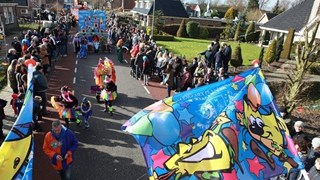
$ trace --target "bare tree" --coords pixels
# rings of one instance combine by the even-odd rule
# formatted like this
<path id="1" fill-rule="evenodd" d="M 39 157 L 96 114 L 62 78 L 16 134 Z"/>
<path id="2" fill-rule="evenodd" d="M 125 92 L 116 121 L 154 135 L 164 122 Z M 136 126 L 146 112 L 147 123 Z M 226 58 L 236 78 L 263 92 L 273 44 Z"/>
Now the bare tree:
<path id="1" fill-rule="evenodd" d="M 269 3 L 270 0 L 259 0 L 259 8 L 260 10 L 264 8 L 265 5 Z"/>
<path id="2" fill-rule="evenodd" d="M 280 8 L 281 8 L 285 10 L 287 10 L 291 8 L 292 7 L 292 3 L 294 3 L 290 0 L 282 0 L 278 3 L 281 3 L 279 4 Z"/>
<path id="3" fill-rule="evenodd" d="M 245 7 L 247 2 L 245 1 L 247 0 L 226 0 L 226 4 L 233 7 L 239 11 L 242 11 Z"/>
<path id="4" fill-rule="evenodd" d="M 292 1 L 291 2 L 291 7 L 296 5 L 306 0 L 294 0 Z"/>
<path id="5" fill-rule="evenodd" d="M 246 15 L 246 20 L 249 21 L 258 21 L 259 19 L 262 15 L 261 11 L 257 9 L 251 9 L 253 10 L 249 10 Z"/>

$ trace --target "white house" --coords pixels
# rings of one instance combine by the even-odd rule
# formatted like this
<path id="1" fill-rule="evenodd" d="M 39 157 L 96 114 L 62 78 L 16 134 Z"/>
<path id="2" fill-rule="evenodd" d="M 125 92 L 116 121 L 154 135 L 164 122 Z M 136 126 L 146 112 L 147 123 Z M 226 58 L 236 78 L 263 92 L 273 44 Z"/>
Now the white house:
<path id="1" fill-rule="evenodd" d="M 295 34 L 294 41 L 304 40 L 304 33 L 306 29 L 310 32 L 308 37 L 310 38 L 312 33 L 315 28 L 316 22 L 320 20 L 319 15 L 320 17 L 320 0 L 305 0 L 288 10 L 276 16 L 269 21 L 259 27 L 263 30 L 262 35 L 266 33 L 270 33 L 270 40 L 276 39 L 280 37 L 284 34 L 287 34 L 289 29 L 291 28 L 295 29 Z M 318 29 L 316 39 L 320 41 L 320 31 Z"/>

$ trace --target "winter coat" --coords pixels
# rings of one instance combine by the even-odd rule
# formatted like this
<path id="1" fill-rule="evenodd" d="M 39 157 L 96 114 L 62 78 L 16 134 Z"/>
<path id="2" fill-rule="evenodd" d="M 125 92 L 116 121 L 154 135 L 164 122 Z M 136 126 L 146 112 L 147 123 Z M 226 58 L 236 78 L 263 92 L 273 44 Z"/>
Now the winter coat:
<path id="1" fill-rule="evenodd" d="M 72 131 L 63 127 L 58 137 L 52 130 L 46 134 L 44 141 L 43 148 L 44 153 L 49 157 L 53 166 L 56 170 L 64 170 L 72 163 L 73 159 L 73 155 L 76 150 L 78 146 L 78 141 Z M 62 161 L 59 161 L 55 158 L 59 155 L 63 156 L 64 158 L 67 153 L 68 157 Z"/>
<path id="2" fill-rule="evenodd" d="M 48 87 L 47 85 L 47 81 L 45 75 L 38 71 L 34 71 L 33 74 L 33 78 L 34 92 L 44 92 L 46 91 Z"/>
<path id="3" fill-rule="evenodd" d="M 41 63 L 43 65 L 49 65 L 50 61 L 49 63 L 48 53 L 46 49 L 46 47 L 45 49 L 44 47 L 40 49 L 40 53 Z"/>
<path id="4" fill-rule="evenodd" d="M 13 89 L 17 89 L 18 88 L 17 85 L 16 75 L 14 67 L 11 66 L 13 65 L 10 65 L 7 70 L 7 82 L 9 87 Z"/>

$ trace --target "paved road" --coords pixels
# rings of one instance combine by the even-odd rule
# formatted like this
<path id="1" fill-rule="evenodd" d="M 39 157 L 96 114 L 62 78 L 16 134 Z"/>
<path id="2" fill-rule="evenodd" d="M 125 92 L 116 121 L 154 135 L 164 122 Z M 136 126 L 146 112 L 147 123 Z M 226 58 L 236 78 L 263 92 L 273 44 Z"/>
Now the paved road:
<path id="1" fill-rule="evenodd" d="M 153 99 L 161 99 L 165 97 L 165 88 L 158 85 L 158 83 L 151 83 L 156 86 L 144 87 L 141 82 L 130 77 L 128 64 L 116 62 L 116 54 L 107 55 L 115 61 L 115 67 L 117 74 L 118 98 L 113 105 L 115 112 L 112 117 L 107 113 L 103 112 L 103 104 L 96 103 L 95 96 L 90 90 L 90 85 L 94 85 L 93 70 L 97 63 L 99 57 L 105 57 L 101 54 L 90 54 L 87 59 L 77 59 L 71 52 L 67 57 L 60 58 L 56 63 L 49 77 L 49 89 L 47 94 L 48 98 L 59 95 L 60 89 L 63 85 L 67 85 L 73 89 L 76 97 L 80 100 L 85 97 L 92 101 L 94 114 L 90 121 L 91 128 L 87 130 L 77 127 L 74 123 L 69 127 L 75 132 L 79 142 L 79 147 L 75 155 L 75 160 L 73 166 L 73 179 L 80 179 L 147 179 L 145 163 L 141 150 L 132 136 L 121 131 L 120 128 L 123 123 L 140 110 L 156 101 Z M 58 113 L 49 105 L 48 109 L 51 113 L 40 122 L 44 132 L 35 133 L 34 176 L 35 180 L 51 180 L 59 179 L 54 169 L 51 167 L 50 162 L 42 150 L 43 141 L 45 133 L 50 130 L 51 125 L 51 121 L 58 118 Z M 8 105 L 5 110 L 8 117 L 4 121 L 6 132 L 10 129 L 15 120 L 11 109 Z M 7 87 L 1 91 L 1 97 L 9 101 L 11 94 L 11 89 Z"/>
<path id="2" fill-rule="evenodd" d="M 75 131 L 80 142 L 80 146 L 77 152 L 74 173 L 74 179 L 140 179 L 138 178 L 147 179 L 145 175 L 146 171 L 144 160 L 140 149 L 133 138 L 133 137 L 120 131 L 121 125 L 138 111 L 154 102 L 153 98 L 148 93 L 141 84 L 142 83 L 130 77 L 128 64 L 117 62 L 115 55 L 108 55 L 114 61 L 117 74 L 118 98 L 114 103 L 115 114 L 112 116 L 102 111 L 105 105 L 96 103 L 94 94 L 91 93 L 90 86 L 94 84 L 93 73 L 93 68 L 97 65 L 100 55 L 91 55 L 86 59 L 80 59 L 75 61 L 75 68 L 68 72 L 75 72 L 75 83 L 74 88 L 76 97 L 80 99 L 86 97 L 93 102 L 93 108 L 94 114 L 90 122 L 91 128 L 87 130 L 80 129 L 74 126 L 71 126 Z"/>

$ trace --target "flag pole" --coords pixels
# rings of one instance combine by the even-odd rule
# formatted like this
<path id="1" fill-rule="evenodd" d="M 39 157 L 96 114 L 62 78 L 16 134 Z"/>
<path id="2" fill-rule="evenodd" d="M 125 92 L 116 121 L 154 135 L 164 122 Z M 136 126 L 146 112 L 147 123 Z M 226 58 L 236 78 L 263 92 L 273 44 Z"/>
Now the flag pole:
<path id="1" fill-rule="evenodd" d="M 304 169 L 303 169 L 300 171 L 305 180 L 310 180 L 310 179 L 306 170 Z M 301 179 L 301 175 L 300 178 L 298 179 Z"/>

